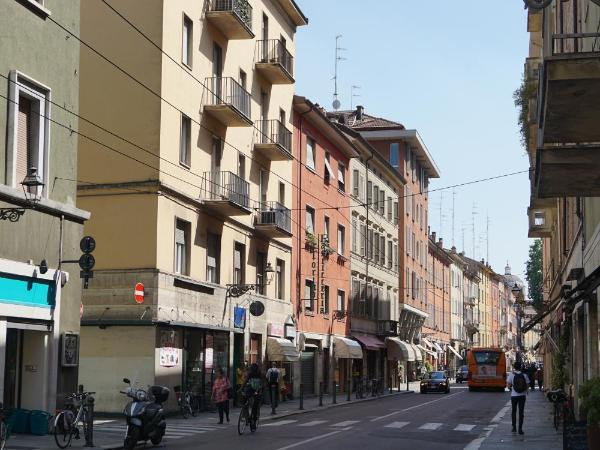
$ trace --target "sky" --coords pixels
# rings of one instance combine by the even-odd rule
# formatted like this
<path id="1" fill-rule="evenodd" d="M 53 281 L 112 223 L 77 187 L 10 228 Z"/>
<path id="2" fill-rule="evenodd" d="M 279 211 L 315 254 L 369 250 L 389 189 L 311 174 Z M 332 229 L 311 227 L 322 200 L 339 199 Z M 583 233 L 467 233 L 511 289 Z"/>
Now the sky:
<path id="1" fill-rule="evenodd" d="M 361 86 L 353 92 L 361 96 L 352 98 L 353 106 L 363 105 L 367 114 L 398 121 L 409 129 L 417 129 L 441 171 L 441 177 L 430 184 L 432 190 L 480 179 L 528 169 L 528 158 L 520 143 L 517 112 L 511 95 L 519 87 L 528 50 L 528 34 L 526 30 L 526 13 L 520 0 L 483 1 L 479 0 L 461 0 L 452 2 L 445 0 L 296 0 L 309 20 L 309 26 L 299 28 L 296 38 L 296 92 L 331 110 L 334 90 L 335 36 L 342 35 L 338 45 L 346 49 L 340 53 L 345 59 L 338 64 L 338 95 L 342 109 L 351 109 L 351 86 Z M 476 259 L 487 258 L 489 243 L 489 262 L 501 274 L 508 260 L 513 273 L 523 278 L 531 240 L 527 238 L 529 193 L 528 173 L 454 188 L 454 227 L 452 218 L 453 189 L 431 192 L 429 202 L 429 222 L 432 230 L 444 239 L 444 247 L 451 247 L 454 228 L 454 245 Z"/>

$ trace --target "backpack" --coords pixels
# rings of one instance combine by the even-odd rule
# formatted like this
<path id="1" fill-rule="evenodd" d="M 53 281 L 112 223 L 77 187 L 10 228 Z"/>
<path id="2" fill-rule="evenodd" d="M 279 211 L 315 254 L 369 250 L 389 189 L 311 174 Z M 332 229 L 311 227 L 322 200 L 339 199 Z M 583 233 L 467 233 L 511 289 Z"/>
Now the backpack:
<path id="1" fill-rule="evenodd" d="M 268 381 L 270 384 L 274 384 L 278 383 L 278 370 L 274 369 L 270 369 L 269 372 L 269 377 Z"/>
<path id="2" fill-rule="evenodd" d="M 523 373 L 513 373 L 513 383 L 512 383 L 514 391 L 518 393 L 524 393 L 527 389 L 527 382 L 525 377 Z"/>

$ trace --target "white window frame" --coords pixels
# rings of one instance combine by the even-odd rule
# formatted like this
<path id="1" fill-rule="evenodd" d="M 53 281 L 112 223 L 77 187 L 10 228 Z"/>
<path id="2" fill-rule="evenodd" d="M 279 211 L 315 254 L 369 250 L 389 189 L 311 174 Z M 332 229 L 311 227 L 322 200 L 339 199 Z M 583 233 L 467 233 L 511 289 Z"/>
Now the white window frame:
<path id="1" fill-rule="evenodd" d="M 182 25 L 182 63 L 187 67 L 191 69 L 193 61 L 193 50 L 194 46 L 193 41 L 193 30 L 194 26 L 192 19 L 183 12 Z"/>
<path id="2" fill-rule="evenodd" d="M 316 216 L 315 209 L 308 205 L 306 205 L 305 210 L 305 222 L 306 220 L 305 227 L 306 231 L 315 235 L 316 235 L 315 225 Z M 310 223 L 309 220 L 309 216 L 310 218 Z"/>
<path id="3" fill-rule="evenodd" d="M 339 224 L 338 223 L 337 232 L 337 251 L 339 255 L 344 256 L 345 252 L 345 227 Z"/>
<path id="4" fill-rule="evenodd" d="M 6 184 L 22 193 L 21 183 L 23 180 L 16 180 L 17 144 L 19 99 L 21 95 L 38 103 L 39 123 L 36 124 L 38 129 L 37 146 L 38 150 L 37 159 L 37 172 L 44 184 L 42 195 L 43 199 L 48 197 L 48 184 L 50 168 L 49 159 L 50 127 L 51 112 L 50 108 L 51 96 L 51 89 L 23 73 L 12 69 L 9 74 L 7 130 L 6 171 L 7 175 Z"/>
<path id="5" fill-rule="evenodd" d="M 181 114 L 180 125 L 180 133 L 179 156 L 179 163 L 187 168 L 191 167 L 191 139 L 192 134 L 191 129 L 192 125 L 191 122 L 191 118 L 184 114 Z"/>
<path id="6" fill-rule="evenodd" d="M 306 167 L 313 171 L 316 171 L 316 140 L 307 135 L 306 144 Z"/>
<path id="7" fill-rule="evenodd" d="M 339 162 L 338 163 L 338 188 L 341 192 L 345 192 L 345 174 L 346 168 L 344 164 Z"/>

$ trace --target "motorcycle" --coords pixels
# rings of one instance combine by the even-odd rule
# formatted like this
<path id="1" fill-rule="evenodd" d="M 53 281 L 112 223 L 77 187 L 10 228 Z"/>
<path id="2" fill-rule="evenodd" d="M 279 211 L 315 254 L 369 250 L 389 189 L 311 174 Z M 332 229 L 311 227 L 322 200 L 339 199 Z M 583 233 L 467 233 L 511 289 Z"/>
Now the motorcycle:
<path id="1" fill-rule="evenodd" d="M 133 450 L 136 445 L 139 441 L 147 442 L 149 439 L 153 445 L 159 445 L 166 432 L 166 422 L 162 405 L 168 399 L 169 389 L 161 386 L 151 386 L 146 390 L 136 387 L 132 387 L 129 379 L 125 378 L 122 380 L 129 385 L 125 390 L 119 392 L 126 395 L 133 400 L 129 402 L 124 409 L 124 413 L 126 417 L 127 430 L 124 445 L 124 450 Z"/>

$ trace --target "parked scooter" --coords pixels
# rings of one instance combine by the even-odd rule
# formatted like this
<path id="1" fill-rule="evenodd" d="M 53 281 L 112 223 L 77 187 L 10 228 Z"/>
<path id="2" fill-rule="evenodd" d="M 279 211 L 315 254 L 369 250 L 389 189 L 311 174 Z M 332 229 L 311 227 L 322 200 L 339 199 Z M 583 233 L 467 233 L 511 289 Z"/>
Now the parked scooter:
<path id="1" fill-rule="evenodd" d="M 160 443 L 166 431 L 166 422 L 162 405 L 168 399 L 169 389 L 161 386 L 151 386 L 146 390 L 136 387 L 132 387 L 129 379 L 125 378 L 122 380 L 129 385 L 125 390 L 119 392 L 126 395 L 133 400 L 125 406 L 124 413 L 126 417 L 127 429 L 124 445 L 124 450 L 132 450 L 140 440 L 146 442 L 149 440 L 156 446 Z"/>

